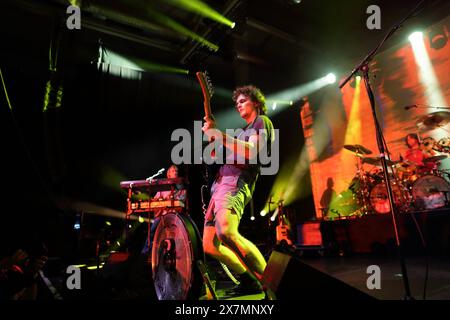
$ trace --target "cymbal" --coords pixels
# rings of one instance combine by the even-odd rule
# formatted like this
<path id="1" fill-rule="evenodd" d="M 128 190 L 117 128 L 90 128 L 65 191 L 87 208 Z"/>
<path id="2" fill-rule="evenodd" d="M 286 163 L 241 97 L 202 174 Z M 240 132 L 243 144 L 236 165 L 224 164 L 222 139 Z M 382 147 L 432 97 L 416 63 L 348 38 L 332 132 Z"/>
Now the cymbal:
<path id="1" fill-rule="evenodd" d="M 381 165 L 381 159 L 377 157 L 364 157 L 366 158 L 362 158 L 362 162 L 365 163 L 375 165 Z M 387 165 L 390 166 L 395 165 L 397 162 L 390 160 L 386 159 Z"/>
<path id="2" fill-rule="evenodd" d="M 440 111 L 439 112 L 435 112 L 424 116 L 420 118 L 419 119 L 416 123 L 416 124 L 420 129 L 425 130 L 433 130 L 441 127 L 444 126 L 450 122 L 450 112 Z"/>
<path id="3" fill-rule="evenodd" d="M 434 156 L 427 158 L 423 160 L 424 163 L 440 161 L 449 158 L 445 155 L 437 155 L 439 156 Z"/>
<path id="4" fill-rule="evenodd" d="M 344 148 L 354 153 L 359 154 L 372 154 L 372 151 L 368 149 L 361 145 L 355 144 L 357 145 L 344 145 Z"/>

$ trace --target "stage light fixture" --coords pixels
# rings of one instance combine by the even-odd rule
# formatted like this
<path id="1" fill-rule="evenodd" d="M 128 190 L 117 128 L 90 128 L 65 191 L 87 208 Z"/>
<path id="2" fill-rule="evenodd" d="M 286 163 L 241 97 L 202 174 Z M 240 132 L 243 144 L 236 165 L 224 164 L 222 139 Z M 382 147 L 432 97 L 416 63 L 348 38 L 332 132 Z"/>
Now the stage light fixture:
<path id="1" fill-rule="evenodd" d="M 438 50 L 442 48 L 446 45 L 448 41 L 448 37 L 445 31 L 442 27 L 438 28 L 435 28 L 429 32 L 428 37 L 429 37 L 430 47 L 434 49 Z"/>
<path id="2" fill-rule="evenodd" d="M 417 32 L 413 32 L 408 38 L 411 43 L 417 42 L 422 40 L 423 36 L 423 33 L 419 31 L 415 31 Z"/>
<path id="3" fill-rule="evenodd" d="M 279 207 L 277 207 L 270 219 L 271 221 L 275 221 L 276 218 L 279 212 Z"/>
<path id="4" fill-rule="evenodd" d="M 350 86 L 354 89 L 358 87 L 356 86 L 359 86 L 361 82 L 362 77 L 361 76 L 357 76 L 350 82 Z"/>
<path id="5" fill-rule="evenodd" d="M 332 84 L 336 82 L 336 77 L 333 73 L 329 73 L 328 75 L 327 73 L 326 80 L 329 84 Z"/>

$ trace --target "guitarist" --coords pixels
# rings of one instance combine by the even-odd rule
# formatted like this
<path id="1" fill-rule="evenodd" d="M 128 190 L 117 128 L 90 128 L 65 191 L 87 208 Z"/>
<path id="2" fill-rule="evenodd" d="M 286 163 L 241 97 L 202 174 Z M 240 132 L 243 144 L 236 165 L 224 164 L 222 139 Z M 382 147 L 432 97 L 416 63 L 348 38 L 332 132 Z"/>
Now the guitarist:
<path id="1" fill-rule="evenodd" d="M 262 92 L 254 86 L 245 86 L 236 88 L 233 94 L 236 110 L 247 124 L 236 137 L 229 136 L 217 129 L 213 118 L 206 116 L 202 130 L 210 138 L 218 139 L 227 150 L 226 162 L 219 169 L 211 189 L 211 199 L 205 215 L 205 224 L 203 236 L 203 245 L 205 253 L 219 260 L 233 270 L 239 277 L 240 284 L 232 292 L 236 295 L 245 295 L 261 293 L 263 288 L 260 283 L 266 264 L 264 257 L 255 245 L 239 233 L 238 228 L 245 207 L 250 200 L 260 171 L 260 164 L 253 161 L 265 147 L 269 153 L 271 144 L 274 140 L 274 131 L 272 123 L 266 115 L 267 108 L 265 104 L 265 98 Z M 245 159 L 245 163 L 235 161 L 239 158 Z"/>

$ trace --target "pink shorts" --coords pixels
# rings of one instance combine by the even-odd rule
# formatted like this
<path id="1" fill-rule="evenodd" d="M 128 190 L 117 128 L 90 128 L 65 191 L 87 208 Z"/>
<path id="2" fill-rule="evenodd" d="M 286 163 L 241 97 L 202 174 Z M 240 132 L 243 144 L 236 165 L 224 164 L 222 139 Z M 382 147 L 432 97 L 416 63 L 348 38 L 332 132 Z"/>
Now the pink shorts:
<path id="1" fill-rule="evenodd" d="M 245 207 L 252 197 L 249 187 L 239 176 L 219 176 L 213 184 L 211 190 L 212 196 L 205 214 L 205 226 L 215 226 L 215 214 L 222 209 L 233 209 L 240 221 Z"/>

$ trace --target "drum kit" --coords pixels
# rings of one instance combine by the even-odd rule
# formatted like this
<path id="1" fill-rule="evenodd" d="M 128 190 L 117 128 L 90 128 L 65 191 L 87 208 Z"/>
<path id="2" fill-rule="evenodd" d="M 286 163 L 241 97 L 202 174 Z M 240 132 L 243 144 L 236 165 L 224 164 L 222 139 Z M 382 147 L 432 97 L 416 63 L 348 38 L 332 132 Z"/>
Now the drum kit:
<path id="1" fill-rule="evenodd" d="M 425 156 L 421 164 L 406 160 L 393 161 L 387 158 L 388 171 L 395 204 L 400 212 L 409 212 L 438 209 L 449 206 L 450 197 L 449 170 L 438 169 L 440 162 L 450 157 L 450 138 L 443 138 L 437 141 L 431 137 L 420 140 L 420 148 Z M 386 184 L 381 167 L 381 161 L 379 157 L 371 157 L 372 151 L 361 145 L 344 145 L 344 149 L 354 153 L 356 160 L 356 173 L 348 188 L 331 201 L 326 217 L 351 218 L 373 213 L 385 214 L 391 211 Z M 430 131 L 442 127 L 450 122 L 450 112 L 436 112 L 420 118 L 416 123 L 420 130 L 426 130 Z M 365 170 L 364 164 L 372 166 L 370 170 Z"/>

